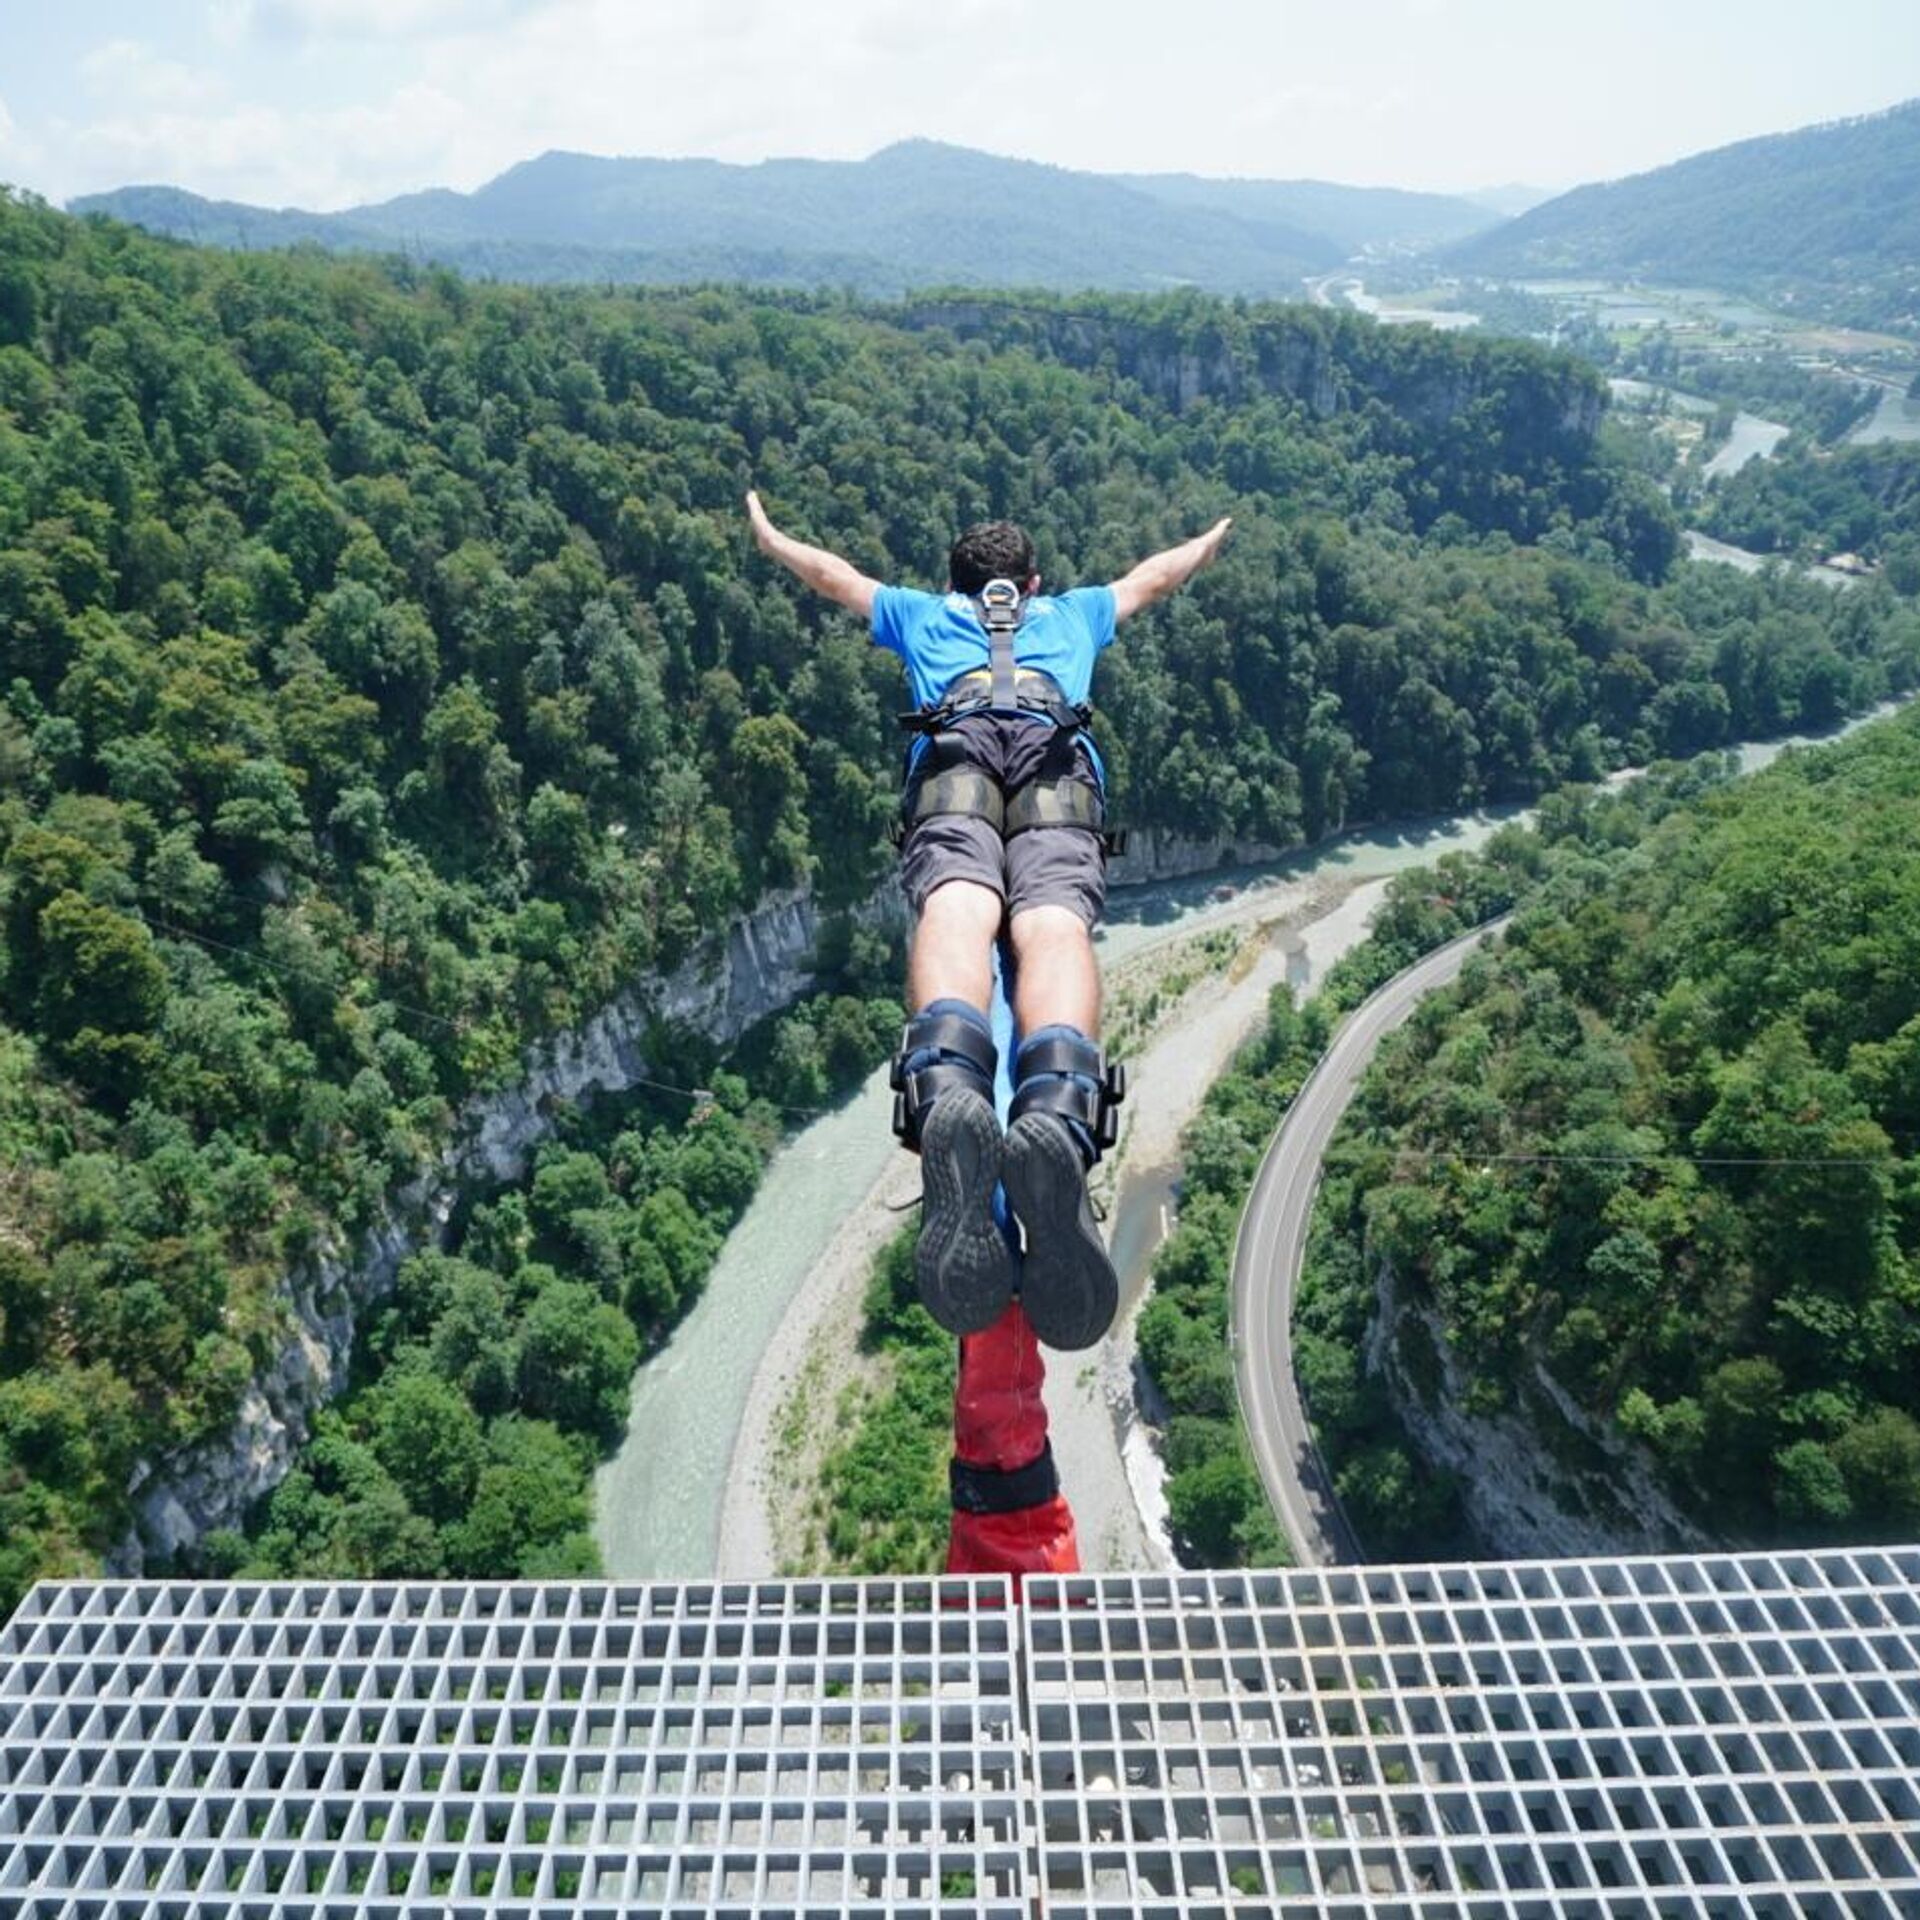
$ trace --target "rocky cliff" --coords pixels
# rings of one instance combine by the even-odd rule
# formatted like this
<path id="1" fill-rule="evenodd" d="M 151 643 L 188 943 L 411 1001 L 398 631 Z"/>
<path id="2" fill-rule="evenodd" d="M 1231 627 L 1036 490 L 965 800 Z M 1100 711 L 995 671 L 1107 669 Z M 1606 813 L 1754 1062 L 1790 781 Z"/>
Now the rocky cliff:
<path id="1" fill-rule="evenodd" d="M 236 1526 L 248 1508 L 283 1478 L 316 1410 L 344 1387 L 359 1312 L 389 1290 L 402 1263 L 415 1253 L 441 1244 L 458 1195 L 468 1185 L 502 1183 L 523 1176 L 531 1152 L 551 1131 L 551 1105 L 594 1091 L 620 1092 L 647 1075 L 649 1033 L 663 1023 L 726 1044 L 809 989 L 822 915 L 808 893 L 773 896 L 672 972 L 637 985 L 578 1030 L 553 1036 L 528 1052 L 518 1082 L 466 1105 L 429 1174 L 391 1197 L 382 1219 L 353 1247 L 335 1246 L 284 1276 L 280 1290 L 291 1336 L 278 1357 L 252 1380 L 225 1435 L 175 1455 L 141 1464 L 133 1484 L 135 1525 L 108 1558 L 109 1571 L 132 1574 L 221 1527 Z M 1279 850 L 1260 843 L 1200 840 L 1149 828 L 1133 834 L 1128 855 L 1111 870 L 1116 888 L 1275 858 Z M 902 906 L 890 878 L 855 915 L 869 924 L 897 920 Z"/>
<path id="2" fill-rule="evenodd" d="M 1133 318 L 1119 301 L 1093 312 L 1012 299 L 981 297 L 919 301 L 902 308 L 902 324 L 1035 351 L 1084 371 L 1106 367 L 1178 412 L 1206 399 L 1233 407 L 1260 396 L 1283 395 L 1320 420 L 1376 402 L 1397 418 L 1389 433 L 1412 451 L 1427 451 L 1421 437 L 1441 436 L 1490 398 L 1498 404 L 1499 467 L 1525 475 L 1545 459 L 1587 457 L 1606 406 L 1606 391 L 1597 374 L 1575 362 L 1508 342 L 1382 326 L 1365 317 L 1319 308 L 1168 312 Z"/>
<path id="3" fill-rule="evenodd" d="M 283 1478 L 316 1410 L 344 1386 L 359 1311 L 390 1288 L 401 1264 L 414 1253 L 441 1243 L 458 1194 L 465 1184 L 516 1179 L 551 1126 L 551 1104 L 593 1091 L 620 1092 L 648 1073 L 647 1036 L 662 1023 L 725 1044 L 808 990 L 822 915 L 808 894 L 790 893 L 770 898 L 674 970 L 639 984 L 574 1032 L 554 1036 L 529 1051 L 519 1082 L 464 1106 L 440 1156 L 426 1176 L 391 1197 L 383 1216 L 355 1247 L 333 1247 L 283 1277 L 282 1299 L 292 1336 L 278 1358 L 251 1381 L 227 1434 L 174 1456 L 141 1464 L 133 1484 L 135 1525 L 108 1557 L 109 1572 L 139 1573 L 149 1560 L 191 1545 L 212 1529 L 237 1524 L 249 1506 Z M 900 912 L 896 891 L 888 884 L 858 915 L 877 922 Z"/>
<path id="4" fill-rule="evenodd" d="M 1417 1455 L 1456 1476 L 1472 1530 L 1488 1550 L 1503 1557 L 1565 1557 L 1707 1550 L 1718 1544 L 1677 1507 L 1660 1485 L 1648 1456 L 1612 1427 L 1595 1422 L 1538 1363 L 1521 1385 L 1517 1407 L 1495 1413 L 1472 1412 L 1467 1373 L 1456 1360 L 1442 1320 L 1430 1303 L 1409 1298 L 1384 1260 L 1377 1272 L 1377 1309 L 1368 1331 L 1365 1356 L 1368 1371 L 1382 1378 Z"/>

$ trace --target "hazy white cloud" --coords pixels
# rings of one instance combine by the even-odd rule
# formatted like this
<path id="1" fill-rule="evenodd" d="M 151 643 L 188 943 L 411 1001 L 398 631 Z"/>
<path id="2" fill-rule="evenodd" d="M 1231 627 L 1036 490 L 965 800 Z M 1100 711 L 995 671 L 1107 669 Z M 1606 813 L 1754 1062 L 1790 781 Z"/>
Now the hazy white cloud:
<path id="1" fill-rule="evenodd" d="M 7 78 L 24 128 L 0 136 L 0 159 L 19 176 L 60 196 L 149 179 L 225 197 L 329 209 L 432 184 L 468 188 L 546 148 L 755 161 L 774 156 L 858 157 L 903 137 L 927 136 L 1068 166 L 1467 186 L 1495 178 L 1574 179 L 1627 171 L 1747 133 L 1881 104 L 1899 72 L 1920 77 L 1920 8 L 1911 0 L 1826 0 L 1882 52 L 1878 75 L 1859 71 L 1840 29 L 1788 60 L 1764 28 L 1798 0 L 1618 0 L 1618 31 L 1580 40 L 1537 0 L 1354 0 L 1342 11 L 1292 0 L 1254 9 L 1241 0 L 907 0 L 148 0 L 140 35 L 69 57 L 58 88 Z M 1712 21 L 1754 18 L 1735 60 Z M 1674 43 L 1657 63 L 1643 49 L 1660 35 Z M 1828 70 L 1816 86 L 1804 76 L 1816 53 Z"/>
<path id="2" fill-rule="evenodd" d="M 237 0 L 249 24 L 267 32 L 299 37 L 407 39 L 427 34 L 488 29 L 545 4 L 545 0 Z"/>
<path id="3" fill-rule="evenodd" d="M 125 104 L 145 107 L 183 109 L 205 106 L 219 99 L 223 89 L 217 76 L 197 72 L 140 41 L 124 38 L 109 41 L 90 50 L 79 62 L 80 75 L 90 95 L 111 106 Z"/>
<path id="4" fill-rule="evenodd" d="M 0 183 L 36 186 L 44 176 L 46 157 L 42 144 L 21 127 L 9 110 L 5 100 L 0 97 Z"/>
<path id="5" fill-rule="evenodd" d="M 179 183 L 210 197 L 239 199 L 263 205 L 333 209 L 389 195 L 395 181 L 433 181 L 470 132 L 465 105 L 430 87 L 409 84 L 373 105 L 291 112 L 256 105 L 200 114 L 164 111 L 106 117 L 83 128 L 64 129 L 67 147 L 84 147 L 88 159 L 83 192 L 110 184 Z"/>

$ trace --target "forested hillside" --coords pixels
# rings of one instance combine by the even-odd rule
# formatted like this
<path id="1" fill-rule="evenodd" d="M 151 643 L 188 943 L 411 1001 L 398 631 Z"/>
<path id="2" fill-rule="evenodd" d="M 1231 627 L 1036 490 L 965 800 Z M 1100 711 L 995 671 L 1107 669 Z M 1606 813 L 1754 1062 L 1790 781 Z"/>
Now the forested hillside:
<path id="1" fill-rule="evenodd" d="M 1738 289 L 1857 326 L 1920 329 L 1920 101 L 1910 101 L 1881 114 L 1740 142 L 1623 180 L 1577 188 L 1490 232 L 1457 243 L 1444 257 L 1460 270 L 1512 279 L 1597 275 Z"/>
<path id="2" fill-rule="evenodd" d="M 971 341 L 917 313 L 717 292 L 665 295 L 478 289 L 449 275 L 296 256 L 227 256 L 0 200 L 0 1542 L 0 1595 L 40 1569 L 82 1566 L 117 1534 L 135 1466 L 224 1427 L 247 1380 L 287 1338 L 280 1277 L 322 1249 L 350 1245 L 386 1194 L 423 1170 L 464 1097 L 512 1079 L 524 1047 L 679 956 L 768 890 L 808 884 L 830 906 L 867 898 L 886 870 L 898 668 L 750 556 L 738 502 L 752 479 L 784 520 L 884 575 L 931 579 L 957 523 L 1003 512 L 1031 522 L 1051 582 L 1099 579 L 1231 508 L 1236 541 L 1191 593 L 1114 649 L 1097 688 L 1122 813 L 1135 824 L 1292 843 L 1351 821 L 1508 797 L 1642 755 L 1830 716 L 1914 678 L 1915 623 L 1892 596 L 1693 576 L 1660 588 L 1675 534 L 1658 496 L 1597 458 L 1598 383 L 1572 363 L 1526 347 L 1391 334 L 1352 317 L 1181 300 L 977 308 Z"/>
<path id="3" fill-rule="evenodd" d="M 1392 1270 L 1407 1373 L 1432 1384 L 1438 1365 L 1423 1328 L 1434 1317 L 1471 1414 L 1517 1405 L 1542 1370 L 1591 1419 L 1645 1444 L 1677 1498 L 1712 1536 L 1740 1542 L 1910 1537 L 1920 1515 L 1920 711 L 1695 799 L 1639 839 L 1611 813 L 1548 813 L 1560 855 L 1495 956 L 1426 1004 L 1381 1054 L 1342 1137 L 1304 1318 L 1303 1380 L 1337 1437 L 1363 1410 L 1356 1354 L 1379 1262 Z M 1426 1480 L 1388 1445 L 1349 1458 L 1347 1484 L 1375 1543 L 1390 1549 L 1438 1526 Z"/>

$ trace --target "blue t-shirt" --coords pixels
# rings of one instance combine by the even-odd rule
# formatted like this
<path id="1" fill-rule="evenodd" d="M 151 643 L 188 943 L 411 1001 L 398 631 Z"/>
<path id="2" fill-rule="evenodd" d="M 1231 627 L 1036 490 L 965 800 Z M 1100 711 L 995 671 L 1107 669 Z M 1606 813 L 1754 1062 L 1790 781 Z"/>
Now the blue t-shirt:
<path id="1" fill-rule="evenodd" d="M 871 634 L 878 644 L 903 657 L 915 706 L 933 704 L 958 675 L 990 665 L 989 640 L 971 597 L 957 592 L 939 595 L 897 586 L 882 586 L 874 599 Z M 1072 705 L 1089 699 L 1094 658 L 1115 638 L 1115 598 L 1109 585 L 1075 589 L 1060 596 L 1036 596 L 1028 602 L 1014 641 L 1016 662 L 1045 672 L 1056 682 Z"/>

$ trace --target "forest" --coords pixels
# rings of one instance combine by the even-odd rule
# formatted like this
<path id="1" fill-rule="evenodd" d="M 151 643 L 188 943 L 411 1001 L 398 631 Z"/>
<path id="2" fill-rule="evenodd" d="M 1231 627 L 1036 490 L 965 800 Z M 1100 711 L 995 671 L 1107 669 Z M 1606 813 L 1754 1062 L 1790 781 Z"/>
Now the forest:
<path id="1" fill-rule="evenodd" d="M 1445 1490 L 1397 1445 L 1357 1356 L 1383 1264 L 1409 1310 L 1435 1314 L 1470 1411 L 1499 1412 L 1543 1369 L 1587 1416 L 1642 1446 L 1676 1497 L 1710 1536 L 1737 1544 L 1909 1537 L 1920 1516 L 1920 953 L 1920 716 L 1913 710 L 1648 816 L 1549 801 L 1541 827 L 1554 853 L 1499 949 L 1387 1041 L 1344 1127 L 1298 1318 L 1301 1380 L 1338 1453 L 1364 1535 L 1382 1551 L 1446 1533 Z"/>
<path id="2" fill-rule="evenodd" d="M 1902 598 L 1668 572 L 1676 533 L 1658 493 L 1599 452 L 1600 382 L 1572 361 L 1510 342 L 1439 341 L 1341 316 L 1200 299 L 976 302 L 971 327 L 840 298 L 478 287 L 405 264 L 199 250 L 0 198 L 0 1588 L 93 1565 L 125 1526 L 129 1481 L 227 1424 L 246 1384 L 288 1338 L 282 1276 L 344 1245 L 443 1149 L 465 1101 L 512 1081 L 531 1041 L 569 1027 L 770 892 L 805 885 L 830 910 L 866 901 L 886 875 L 899 691 L 894 664 L 751 557 L 737 502 L 751 480 L 793 528 L 888 576 L 932 580 L 954 526 L 990 514 L 1027 520 L 1052 583 L 1103 578 L 1230 507 L 1236 543 L 1186 599 L 1128 633 L 1096 687 L 1119 812 L 1131 823 L 1297 843 L 1354 822 L 1523 796 L 1627 761 L 1829 719 L 1915 680 L 1920 624 Z M 374 1359 L 432 1347 L 441 1278 Z M 575 1281 L 584 1255 L 553 1234 L 527 1261 Z"/>
<path id="3" fill-rule="evenodd" d="M 1708 493 L 1701 503 L 1701 524 L 1715 536 L 1755 551 L 1808 561 L 1847 551 L 1884 565 L 1891 586 L 1905 595 L 1920 593 L 1920 445 L 1889 441 L 1825 453 L 1800 445 L 1790 446 L 1779 460 L 1752 462 Z"/>
<path id="4" fill-rule="evenodd" d="M 420 1252 L 401 1267 L 393 1293 L 361 1317 L 348 1392 L 320 1415 L 287 1476 L 241 1529 L 209 1534 L 189 1563 L 193 1570 L 253 1577 L 553 1576 L 599 1572 L 590 1476 L 625 1432 L 634 1366 L 665 1343 L 704 1288 L 709 1270 L 792 1116 L 848 1093 L 900 1030 L 897 999 L 815 995 L 752 1030 L 723 1062 L 682 1040 L 671 1067 L 705 1084 L 692 1096 L 658 1086 L 566 1106 L 523 1180 L 466 1200 L 443 1251 Z"/>

